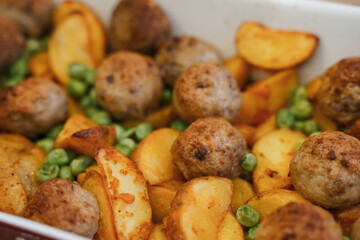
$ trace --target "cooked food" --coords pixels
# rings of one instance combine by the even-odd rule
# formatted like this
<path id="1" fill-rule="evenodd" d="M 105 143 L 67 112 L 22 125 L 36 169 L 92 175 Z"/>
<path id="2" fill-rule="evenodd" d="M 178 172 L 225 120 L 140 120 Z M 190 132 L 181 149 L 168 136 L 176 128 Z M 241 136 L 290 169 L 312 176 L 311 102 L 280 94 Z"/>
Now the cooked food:
<path id="1" fill-rule="evenodd" d="M 170 34 L 170 23 L 164 11 L 152 0 L 122 0 L 117 6 L 114 11 L 112 17 L 110 29 L 110 38 L 112 46 L 115 50 L 126 50 L 137 51 L 144 54 L 151 54 L 155 52 L 159 46 L 169 38 Z"/>
<path id="2" fill-rule="evenodd" d="M 24 37 L 20 31 L 19 31 L 18 27 L 11 22 L 1 17 L 0 18 L 0 44 L 1 48 L 0 55 L 0 72 L 5 69 L 8 65 L 20 56 L 23 50 L 25 41 L 24 42 Z"/>
<path id="3" fill-rule="evenodd" d="M 22 216 L 38 222 L 50 225 L 63 230 L 73 232 L 80 235 L 91 238 L 97 232 L 99 217 L 99 207 L 95 196 L 86 190 L 82 189 L 77 182 L 72 182 L 68 179 L 60 179 L 56 178 L 47 181 L 40 185 L 33 199 L 22 213 Z"/>
<path id="4" fill-rule="evenodd" d="M 98 100 L 102 107 L 108 111 L 115 118 L 119 120 L 130 119 L 143 119 L 149 111 L 154 109 L 159 106 L 163 86 L 159 71 L 153 60 L 151 58 L 132 52 L 122 51 L 114 54 L 107 58 L 100 66 L 97 71 L 95 82 L 95 86 Z"/>
<path id="5" fill-rule="evenodd" d="M 58 85 L 53 82 L 39 78 L 30 78 L 15 86 L 4 89 L 0 94 L 0 130 L 21 134 L 30 138 L 34 138 L 47 131 L 52 127 L 65 120 L 67 109 L 67 99 L 66 94 Z"/>
<path id="6" fill-rule="evenodd" d="M 188 68 L 178 79 L 173 91 L 173 106 L 176 113 L 184 120 L 190 123 L 200 118 L 211 117 L 222 117 L 231 122 L 233 122 L 240 112 L 243 102 L 243 97 L 235 81 L 227 68 L 217 63 L 197 63 Z"/>
<path id="7" fill-rule="evenodd" d="M 202 40 L 191 36 L 183 35 L 174 38 L 168 41 L 161 46 L 155 56 L 155 60 L 159 67 L 163 78 L 168 85 L 174 86 L 177 79 L 187 68 L 196 63 L 201 62 L 221 62 L 222 60 L 219 52 L 213 46 Z"/>
<path id="8" fill-rule="evenodd" d="M 290 166 L 290 173 L 295 189 L 308 200 L 318 205 L 328 208 L 333 208 L 338 209 L 350 207 L 360 202 L 360 140 L 338 131 L 326 131 L 326 132 L 310 137 L 303 143 L 292 162 Z"/>
<path id="9" fill-rule="evenodd" d="M 291 202 L 275 211 L 266 217 L 256 232 L 255 240 L 281 240 L 286 239 L 301 240 L 305 239 L 310 240 L 341 240 L 342 236 L 341 229 L 335 221 L 330 213 L 320 207 L 305 203 Z"/>
<path id="10" fill-rule="evenodd" d="M 47 29 L 51 22 L 54 5 L 53 0 L 0 0 L 0 14 L 1 16 L 10 20 L 13 22 L 25 33 L 32 36 L 38 36 L 44 32 Z"/>
<path id="11" fill-rule="evenodd" d="M 351 239 L 354 240 L 360 240 L 360 218 L 358 218 L 358 220 L 353 224 L 351 234 Z"/>
<path id="12" fill-rule="evenodd" d="M 190 125 L 176 140 L 173 145 L 171 150 L 174 161 L 176 165 L 182 172 L 184 176 L 187 180 L 198 177 L 205 176 L 217 176 L 226 177 L 231 179 L 240 175 L 242 171 L 239 163 L 246 152 L 246 142 L 242 135 L 227 121 L 221 118 L 210 117 L 208 118 L 199 119 Z"/>
<path id="13" fill-rule="evenodd" d="M 341 125 L 347 125 L 360 118 L 360 58 L 347 58 L 349 59 L 344 59 L 334 65 L 327 70 L 322 78 L 322 83 L 317 95 L 317 101 L 322 112 L 327 116 Z"/>

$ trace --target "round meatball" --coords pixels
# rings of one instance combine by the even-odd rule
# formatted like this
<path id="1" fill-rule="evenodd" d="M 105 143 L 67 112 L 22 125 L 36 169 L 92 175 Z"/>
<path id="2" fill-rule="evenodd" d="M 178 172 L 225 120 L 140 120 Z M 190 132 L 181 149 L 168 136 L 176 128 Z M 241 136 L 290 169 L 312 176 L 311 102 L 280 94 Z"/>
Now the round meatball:
<path id="1" fill-rule="evenodd" d="M 40 185 L 34 197 L 22 213 L 22 216 L 38 222 L 50 225 L 57 228 L 91 238 L 97 232 L 99 217 L 99 207 L 95 196 L 86 190 L 81 188 L 77 182 L 72 182 L 68 179 L 62 179 L 58 178 L 46 181 Z"/>
<path id="2" fill-rule="evenodd" d="M 107 58 L 98 69 L 95 81 L 95 86 L 98 100 L 102 107 L 108 111 L 115 118 L 119 120 L 128 119 L 143 119 L 149 111 L 158 107 L 161 98 L 163 86 L 158 68 L 151 58 L 135 53 L 125 51 L 116 53 Z"/>
<path id="3" fill-rule="evenodd" d="M 341 229 L 335 221 L 330 213 L 320 207 L 305 203 L 291 202 L 276 210 L 267 216 L 256 231 L 255 240 L 282 240 L 286 239 L 297 240 L 343 240 Z"/>
<path id="4" fill-rule="evenodd" d="M 222 59 L 219 53 L 214 47 L 207 43 L 201 40 L 194 37 L 183 35 L 185 36 L 180 36 L 168 41 L 162 45 L 156 54 L 155 60 L 159 67 L 163 78 L 168 85 L 174 86 L 177 79 L 187 68 L 196 63 L 201 62 L 222 62 Z"/>
<path id="5" fill-rule="evenodd" d="M 23 50 L 25 41 L 24 42 L 24 37 L 16 25 L 15 25 L 11 22 L 5 19 L 1 18 L 0 19 L 0 44 L 1 48 L 0 55 L 0 71 L 4 70 L 8 65 L 20 56 Z"/>
<path id="6" fill-rule="evenodd" d="M 173 91 L 173 102 L 172 102 L 175 112 L 184 120 L 188 122 L 192 122 L 199 118 L 210 117 L 222 117 L 231 122 L 234 121 L 240 112 L 243 102 L 243 97 L 235 81 L 226 67 L 216 63 L 196 63 L 189 68 L 178 78 Z"/>
<path id="7" fill-rule="evenodd" d="M 158 48 L 158 47 L 168 39 L 170 35 L 170 23 L 164 11 L 152 0 L 122 0 L 118 5 L 113 13 L 111 23 L 110 40 L 111 38 L 112 47 L 116 50 L 128 50 L 137 51 L 144 54 L 153 54 Z"/>
<path id="8" fill-rule="evenodd" d="M 346 125 L 360 118 L 360 58 L 350 58 L 348 59 L 344 59 L 328 69 L 322 79 L 323 79 L 322 84 L 317 94 L 317 101 L 322 112 L 328 117 L 332 119 L 341 125 Z"/>
<path id="9" fill-rule="evenodd" d="M 0 130 L 21 134 L 30 138 L 34 138 L 47 131 L 57 124 L 63 122 L 66 118 L 68 105 L 66 93 L 56 84 L 48 80 L 37 78 L 31 78 L 22 82 L 15 86 L 6 88 L 0 93 Z"/>
<path id="10" fill-rule="evenodd" d="M 352 224 L 351 235 L 351 240 L 360 240 L 360 219 L 359 217 L 353 225 Z"/>
<path id="11" fill-rule="evenodd" d="M 303 143 L 290 165 L 290 172 L 294 187 L 303 197 L 316 204 L 327 208 L 340 209 L 349 207 L 360 202 L 360 142 L 359 140 L 344 133 L 336 131 L 326 131 L 324 133 L 310 137 Z"/>
<path id="12" fill-rule="evenodd" d="M 190 125 L 176 140 L 172 146 L 171 152 L 173 157 L 173 160 L 176 165 L 181 171 L 187 180 L 198 177 L 205 176 L 215 176 L 226 177 L 231 179 L 240 175 L 242 171 L 239 163 L 246 152 L 246 142 L 243 136 L 227 121 L 225 119 L 213 117 L 199 119 Z"/>

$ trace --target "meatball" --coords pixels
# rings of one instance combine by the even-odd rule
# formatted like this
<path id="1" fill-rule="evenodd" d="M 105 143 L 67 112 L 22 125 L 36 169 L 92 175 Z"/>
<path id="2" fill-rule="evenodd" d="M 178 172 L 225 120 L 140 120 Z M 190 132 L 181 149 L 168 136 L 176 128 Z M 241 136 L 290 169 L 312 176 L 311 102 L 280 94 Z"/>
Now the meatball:
<path id="1" fill-rule="evenodd" d="M 351 232 L 351 240 L 360 240 L 360 218 L 358 218 L 354 224 L 353 224 Z"/>
<path id="2" fill-rule="evenodd" d="M 226 67 L 216 63 L 196 63 L 189 68 L 178 78 L 173 91 L 173 106 L 176 113 L 184 120 L 188 122 L 192 122 L 199 118 L 209 117 L 213 116 L 218 117 L 222 117 L 231 122 L 235 119 L 240 112 L 242 106 L 243 100 L 242 94 L 239 89 L 235 81 Z"/>
<path id="3" fill-rule="evenodd" d="M 267 216 L 256 231 L 255 240 L 282 240 L 286 239 L 297 240 L 343 240 L 341 229 L 335 221 L 330 213 L 320 207 L 305 203 L 291 202 L 286 205 L 276 210 Z"/>
<path id="4" fill-rule="evenodd" d="M 196 63 L 201 62 L 222 62 L 222 59 L 219 53 L 214 47 L 207 43 L 201 40 L 194 37 L 183 35 L 185 36 L 180 36 L 168 41 L 162 45 L 156 54 L 155 60 L 159 67 L 163 78 L 168 85 L 174 86 L 177 79 L 187 68 Z"/>
<path id="5" fill-rule="evenodd" d="M 155 109 L 159 105 L 162 93 L 163 86 L 158 68 L 157 67 L 151 58 L 135 53 L 123 51 L 114 54 L 107 58 L 98 69 L 95 81 L 95 86 L 98 100 L 102 107 L 108 111 L 115 118 L 119 120 L 128 119 L 143 119 L 149 111 Z"/>
<path id="6" fill-rule="evenodd" d="M 349 207 L 360 202 L 360 142 L 359 140 L 344 133 L 336 131 L 326 131 L 324 133 L 310 137 L 303 143 L 292 162 L 290 166 L 290 172 L 294 187 L 303 197 L 316 204 L 328 208 L 340 209 Z"/>
<path id="7" fill-rule="evenodd" d="M 52 0 L 0 0 L 0 15 L 3 17 L 8 19 L 13 22 L 25 33 L 32 36 L 39 36 L 48 28 L 51 23 L 52 14 L 54 9 L 54 4 Z"/>
<path id="8" fill-rule="evenodd" d="M 360 118 L 360 58 L 351 58 L 347 59 L 344 59 L 328 69 L 324 75 L 322 84 L 317 94 L 317 101 L 322 112 L 328 117 L 332 119 L 341 125 L 346 125 Z"/>
<path id="9" fill-rule="evenodd" d="M 67 112 L 68 105 L 66 93 L 56 84 L 48 80 L 37 78 L 31 78 L 22 82 L 15 86 L 6 88 L 0 93 L 0 130 L 21 134 L 30 138 L 34 138 L 47 131 L 57 124 L 65 120 Z"/>
<path id="10" fill-rule="evenodd" d="M 153 54 L 158 48 L 158 47 L 168 39 L 170 35 L 170 23 L 164 11 L 152 0 L 123 0 L 118 5 L 113 13 L 111 24 L 110 38 L 112 46 L 115 50 L 128 50 L 137 51 L 144 54 Z"/>
<path id="11" fill-rule="evenodd" d="M 23 211 L 22 216 L 38 222 L 50 225 L 57 228 L 91 238 L 97 232 L 99 217 L 99 207 L 95 196 L 86 190 L 81 188 L 77 182 L 72 182 L 68 179 L 60 179 L 58 178 L 49 180 L 40 185 L 33 199 Z"/>
<path id="12" fill-rule="evenodd" d="M 231 179 L 240 175 L 241 173 L 240 161 L 246 152 L 246 142 L 244 138 L 229 122 L 224 119 L 215 117 L 210 117 L 208 118 L 199 119 L 191 124 L 175 141 L 171 149 L 173 160 L 176 165 L 181 171 L 187 180 L 198 177 L 205 176 L 215 176 L 226 177 Z"/>
<path id="13" fill-rule="evenodd" d="M 1 18 L 0 19 L 0 45 L 1 49 L 0 54 L 0 71 L 4 70 L 8 65 L 8 64 L 12 62 L 20 56 L 23 50 L 25 44 L 24 37 L 16 25 L 15 25 L 11 22 L 5 19 Z"/>

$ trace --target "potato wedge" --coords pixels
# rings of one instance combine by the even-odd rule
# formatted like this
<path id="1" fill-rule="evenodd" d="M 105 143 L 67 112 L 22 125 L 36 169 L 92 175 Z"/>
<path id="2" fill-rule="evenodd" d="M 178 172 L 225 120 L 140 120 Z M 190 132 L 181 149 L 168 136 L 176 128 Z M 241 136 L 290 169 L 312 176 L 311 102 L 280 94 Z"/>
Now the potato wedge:
<path id="1" fill-rule="evenodd" d="M 245 59 L 249 63 L 260 68 L 268 70 L 281 70 L 294 67 L 308 59 L 313 53 L 318 43 L 318 38 L 314 35 L 309 33 L 290 31 L 284 31 L 271 29 L 256 23 L 250 22 L 244 22 L 237 32 L 236 37 L 236 45 L 239 55 Z"/>
<path id="2" fill-rule="evenodd" d="M 146 183 L 144 178 L 134 162 L 129 159 L 113 147 L 108 146 L 106 147 L 96 147 L 95 158 L 100 168 L 105 184 L 114 216 L 116 234 L 118 239 L 127 239 L 131 240 L 142 239 L 147 239 L 151 231 L 152 225 L 151 217 L 152 213 Z"/>
<path id="3" fill-rule="evenodd" d="M 255 195 L 255 193 L 251 184 L 247 181 L 243 179 L 239 178 L 236 178 L 232 180 L 233 182 L 233 195 L 231 203 L 232 209 L 237 209 L 247 202 L 249 199 Z"/>
<path id="4" fill-rule="evenodd" d="M 309 82 L 306 86 L 307 95 L 308 99 L 312 101 L 316 100 L 316 96 L 318 91 L 322 84 L 322 77 L 316 77 L 316 78 Z"/>
<path id="5" fill-rule="evenodd" d="M 255 143 L 251 152 L 258 158 L 258 163 L 256 168 L 253 173 L 253 183 L 256 192 L 260 192 L 273 189 L 280 189 L 282 188 L 287 189 L 292 186 L 292 182 L 289 176 L 289 170 L 290 164 L 295 154 L 294 145 L 298 140 L 307 138 L 302 132 L 286 129 L 278 129 L 264 136 Z"/>
<path id="6" fill-rule="evenodd" d="M 259 140 L 260 138 L 273 131 L 277 129 L 276 120 L 276 114 L 273 114 L 272 116 L 262 123 L 256 127 L 256 129 L 253 138 L 252 137 L 253 142 L 252 142 L 253 144 Z"/>
<path id="7" fill-rule="evenodd" d="M 71 117 L 72 116 L 76 114 L 78 114 L 85 115 L 85 114 L 84 110 L 80 107 L 76 101 L 69 96 L 68 97 L 68 109 L 67 116 Z"/>
<path id="8" fill-rule="evenodd" d="M 150 134 L 142 141 L 140 143 L 132 155 L 131 158 L 137 165 L 144 176 L 147 182 L 151 185 L 158 185 L 162 183 L 167 182 L 171 180 L 182 180 L 183 178 L 182 174 L 177 168 L 173 162 L 171 152 L 171 148 L 173 143 L 177 138 L 180 134 L 180 131 L 168 128 L 163 128 L 154 131 Z"/>
<path id="9" fill-rule="evenodd" d="M 224 62 L 224 64 L 229 70 L 231 74 L 236 81 L 239 88 L 242 89 L 248 81 L 251 69 L 250 65 L 242 58 L 240 56 L 236 55 L 236 56 L 231 57 Z"/>
<path id="10" fill-rule="evenodd" d="M 37 77 L 39 77 L 55 81 L 55 76 L 51 68 L 47 51 L 43 51 L 38 53 L 31 57 L 28 64 L 30 75 Z"/>
<path id="11" fill-rule="evenodd" d="M 166 188 L 171 189 L 178 191 L 184 183 L 186 181 L 182 180 L 173 180 L 166 182 L 162 183 L 159 185 L 158 186 Z"/>
<path id="12" fill-rule="evenodd" d="M 256 194 L 254 197 L 250 198 L 246 204 L 254 208 L 258 212 L 260 217 L 261 222 L 267 215 L 290 202 L 300 202 L 311 203 L 306 200 L 297 192 L 283 189 L 275 189 L 273 190 L 267 191 Z"/>
<path id="13" fill-rule="evenodd" d="M 321 131 L 334 130 L 338 130 L 338 128 L 337 123 L 332 120 L 324 115 L 316 102 L 313 105 L 314 112 L 313 113 L 313 120 L 315 120 L 318 124 Z"/>
<path id="14" fill-rule="evenodd" d="M 352 226 L 355 222 L 360 216 L 360 204 L 357 205 L 352 207 L 348 209 L 333 211 L 333 215 L 334 215 L 337 221 L 340 225 L 342 227 L 343 233 L 346 236 L 350 236 Z"/>
<path id="15" fill-rule="evenodd" d="M 250 86 L 243 92 L 244 102 L 243 106 L 239 115 L 235 120 L 234 124 L 258 125 L 271 117 L 275 113 L 286 105 L 289 94 L 292 88 L 298 84 L 297 72 L 294 68 L 289 70 L 283 71 L 275 74 L 258 82 L 257 82 Z"/>
<path id="16" fill-rule="evenodd" d="M 181 239 L 186 240 L 204 239 L 211 240 L 216 240 L 223 220 L 228 211 L 229 210 L 232 196 L 232 183 L 229 179 L 217 177 L 199 177 L 191 180 L 185 183 L 175 196 L 171 204 L 169 216 L 166 223 L 166 232 L 169 240 Z"/>
<path id="17" fill-rule="evenodd" d="M 70 81 L 70 77 L 68 73 L 68 68 L 71 63 L 76 62 L 85 64 L 88 68 L 93 69 L 95 66 L 95 61 L 90 48 L 90 31 L 82 13 L 74 13 L 57 26 L 51 36 L 48 49 L 50 65 L 52 70 L 59 81 L 66 86 Z"/>
<path id="18" fill-rule="evenodd" d="M 253 138 L 256 131 L 256 128 L 252 126 L 248 125 L 234 125 L 235 129 L 239 131 L 243 136 L 245 138 L 248 148 L 252 146 L 253 142 Z"/>
<path id="19" fill-rule="evenodd" d="M 114 216 L 109 200 L 104 182 L 102 176 L 99 172 L 93 170 L 86 173 L 85 179 L 81 187 L 89 191 L 95 195 L 99 206 L 100 217 L 99 222 L 98 229 L 93 239 L 96 240 L 117 240 L 114 222 Z"/>
<path id="20" fill-rule="evenodd" d="M 160 223 L 164 217 L 168 215 L 170 209 L 170 205 L 177 191 L 175 190 L 163 187 L 155 186 L 149 186 L 148 188 L 151 207 L 152 209 L 152 219 L 154 223 Z"/>
<path id="21" fill-rule="evenodd" d="M 232 212 L 228 211 L 221 225 L 220 230 L 218 236 L 218 240 L 245 240 L 244 232 L 241 226 Z"/>
<path id="22" fill-rule="evenodd" d="M 162 224 L 157 224 L 153 229 L 149 237 L 149 240 L 167 240 L 168 238 L 166 236 L 165 230 L 166 230 L 164 225 Z"/>

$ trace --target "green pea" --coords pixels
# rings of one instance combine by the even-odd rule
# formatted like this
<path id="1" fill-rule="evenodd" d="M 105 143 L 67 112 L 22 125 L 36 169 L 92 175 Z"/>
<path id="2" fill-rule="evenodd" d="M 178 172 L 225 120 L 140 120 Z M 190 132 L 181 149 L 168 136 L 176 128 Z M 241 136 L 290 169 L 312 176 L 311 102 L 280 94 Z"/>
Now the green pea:
<path id="1" fill-rule="evenodd" d="M 135 133 L 135 135 L 138 141 L 140 141 L 144 139 L 153 131 L 153 127 L 152 126 L 150 123 L 145 122 L 136 126 Z"/>
<path id="2" fill-rule="evenodd" d="M 278 127 L 281 128 L 292 128 L 294 124 L 295 120 L 295 118 L 293 114 L 291 113 L 289 109 L 282 109 L 277 113 L 276 118 L 276 122 Z"/>
<path id="3" fill-rule="evenodd" d="M 77 79 L 72 79 L 68 85 L 67 89 L 69 94 L 69 95 L 75 98 L 79 99 L 85 95 L 87 88 L 86 84 L 81 81 Z"/>
<path id="4" fill-rule="evenodd" d="M 10 72 L 11 76 L 20 76 L 24 78 L 26 75 L 28 71 L 28 62 L 26 58 L 22 57 L 14 62 L 10 68 Z"/>
<path id="5" fill-rule="evenodd" d="M 243 158 L 240 164 L 243 169 L 249 172 L 253 172 L 255 169 L 257 165 L 258 160 L 256 156 L 250 153 L 247 153 Z"/>
<path id="6" fill-rule="evenodd" d="M 242 171 L 242 175 L 241 173 L 240 178 L 241 178 L 247 181 L 251 182 L 252 180 L 252 172 L 247 171 L 243 169 Z"/>
<path id="7" fill-rule="evenodd" d="M 51 139 L 55 140 L 60 132 L 62 131 L 63 127 L 62 123 L 61 125 L 60 123 L 59 125 L 57 125 L 50 130 L 46 135 L 46 137 Z"/>
<path id="8" fill-rule="evenodd" d="M 86 109 L 90 107 L 92 103 L 91 100 L 90 96 L 83 96 L 81 99 L 79 105 L 80 103 L 81 108 Z"/>
<path id="9" fill-rule="evenodd" d="M 73 159 L 75 159 L 77 155 L 76 154 L 76 153 L 70 150 L 65 150 L 68 157 L 70 163 Z"/>
<path id="10" fill-rule="evenodd" d="M 113 124 L 111 125 L 115 127 L 116 137 L 116 141 L 119 142 L 123 133 L 125 132 L 125 128 L 118 124 Z"/>
<path id="11" fill-rule="evenodd" d="M 33 38 L 29 38 L 26 43 L 26 51 L 27 51 L 31 54 L 35 53 L 41 50 L 42 50 L 42 42 L 38 39 Z"/>
<path id="12" fill-rule="evenodd" d="M 43 149 L 45 153 L 47 153 L 51 152 L 54 148 L 54 140 L 49 138 L 43 138 L 45 139 L 40 139 L 35 143 Z"/>
<path id="13" fill-rule="evenodd" d="M 60 148 L 56 149 L 55 149 L 50 152 L 49 152 L 44 161 L 45 164 L 52 165 L 56 165 L 61 166 L 66 165 L 69 163 L 69 159 L 65 150 Z"/>
<path id="14" fill-rule="evenodd" d="M 305 141 L 305 139 L 302 139 L 298 140 L 294 145 L 294 149 L 296 153 L 300 148 L 301 146 Z"/>
<path id="15" fill-rule="evenodd" d="M 37 170 L 36 174 L 38 179 L 40 183 L 42 183 L 48 180 L 55 178 L 57 178 L 59 174 L 59 166 L 55 165 L 43 165 Z"/>
<path id="16" fill-rule="evenodd" d="M 343 240 L 350 240 L 350 238 L 346 236 L 343 236 Z"/>
<path id="17" fill-rule="evenodd" d="M 130 147 L 118 144 L 118 145 L 115 146 L 115 149 L 119 151 L 127 157 L 130 157 L 133 151 L 134 150 L 130 148 Z"/>
<path id="18" fill-rule="evenodd" d="M 94 107 L 88 107 L 86 110 L 86 115 L 90 117 L 91 118 L 92 116 L 100 111 L 98 108 Z"/>
<path id="19" fill-rule="evenodd" d="M 252 152 L 251 151 L 250 149 L 246 149 L 246 153 L 244 154 L 248 154 Z"/>
<path id="20" fill-rule="evenodd" d="M 314 131 L 316 132 L 312 132 L 309 136 L 310 137 L 323 133 L 320 131 Z"/>
<path id="21" fill-rule="evenodd" d="M 92 88 L 89 92 L 89 96 L 91 101 L 91 105 L 94 106 L 98 106 L 98 104 L 99 104 L 96 96 L 96 92 L 95 88 Z"/>
<path id="22" fill-rule="evenodd" d="M 303 131 L 304 127 L 304 121 L 295 121 L 293 127 L 295 130 L 299 131 Z"/>
<path id="23" fill-rule="evenodd" d="M 162 104 L 166 105 L 171 103 L 172 101 L 172 90 L 167 88 L 165 88 L 162 93 L 161 100 Z"/>
<path id="24" fill-rule="evenodd" d="M 184 121 L 180 119 L 178 119 L 176 120 L 171 123 L 171 128 L 177 130 L 181 131 L 185 131 L 188 126 L 188 124 Z"/>
<path id="25" fill-rule="evenodd" d="M 111 116 L 105 111 L 101 110 L 96 112 L 90 116 L 92 120 L 93 120 L 100 125 L 110 125 L 112 121 Z"/>
<path id="26" fill-rule="evenodd" d="M 259 228 L 260 224 L 256 224 L 256 225 L 248 229 L 245 235 L 245 239 L 248 240 L 253 240 L 255 239 L 255 235 L 258 228 Z"/>
<path id="27" fill-rule="evenodd" d="M 304 132 L 309 135 L 310 134 L 314 132 L 315 132 L 319 131 L 319 127 L 316 121 L 312 120 L 307 120 L 306 122 L 305 120 L 304 127 Z"/>
<path id="28" fill-rule="evenodd" d="M 44 50 L 48 47 L 48 44 L 50 39 L 50 35 L 46 35 L 48 36 L 43 37 L 43 39 L 41 39 L 41 49 Z"/>
<path id="29" fill-rule="evenodd" d="M 11 77 L 5 81 L 4 86 L 6 87 L 10 86 L 14 86 L 18 84 L 24 80 L 24 77 L 22 76 L 13 76 Z"/>
<path id="30" fill-rule="evenodd" d="M 258 223 L 259 219 L 259 215 L 257 211 L 250 206 L 248 205 L 243 205 L 237 210 L 236 215 L 237 220 L 241 223 L 240 224 L 246 227 L 252 227 L 256 225 Z"/>
<path id="31" fill-rule="evenodd" d="M 124 132 L 121 134 L 119 138 L 121 139 L 125 138 L 129 138 L 130 137 L 135 133 L 136 129 L 135 127 L 128 129 Z"/>
<path id="32" fill-rule="evenodd" d="M 83 79 L 85 75 L 85 72 L 88 70 L 86 65 L 79 63 L 73 63 L 69 65 L 68 73 L 72 78 Z"/>
<path id="33" fill-rule="evenodd" d="M 85 82 L 89 85 L 87 86 L 92 86 L 94 85 L 96 72 L 95 70 L 87 70 L 84 75 Z"/>
<path id="34" fill-rule="evenodd" d="M 300 100 L 290 107 L 290 111 L 295 117 L 297 119 L 303 120 L 309 118 L 312 114 L 312 107 L 311 103 L 307 100 L 305 99 L 301 99 L 303 100 Z"/>
<path id="35" fill-rule="evenodd" d="M 59 177 L 64 179 L 68 178 L 72 181 L 74 181 L 74 175 L 72 173 L 71 167 L 69 166 L 62 166 L 60 169 L 59 173 Z"/>
<path id="36" fill-rule="evenodd" d="M 80 156 L 76 158 L 70 163 L 70 165 L 71 171 L 74 176 L 78 176 L 81 173 L 85 171 L 87 167 L 88 167 L 93 163 L 93 159 L 87 156 Z"/>
<path id="37" fill-rule="evenodd" d="M 303 86 L 297 86 L 292 89 L 289 95 L 289 101 L 291 104 L 295 104 L 300 100 L 307 99 L 307 92 L 305 87 Z"/>
<path id="38" fill-rule="evenodd" d="M 125 139 L 121 139 L 119 142 L 119 145 L 125 146 L 129 147 L 129 148 L 134 150 L 137 146 L 137 144 L 133 139 L 129 138 L 123 138 Z"/>

